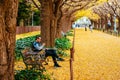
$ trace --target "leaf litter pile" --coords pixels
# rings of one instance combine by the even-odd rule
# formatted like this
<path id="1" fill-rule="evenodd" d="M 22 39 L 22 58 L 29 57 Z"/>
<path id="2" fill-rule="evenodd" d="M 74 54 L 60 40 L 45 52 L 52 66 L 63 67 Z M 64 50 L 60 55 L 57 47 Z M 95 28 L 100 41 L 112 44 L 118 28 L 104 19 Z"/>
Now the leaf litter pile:
<path id="1" fill-rule="evenodd" d="M 90 30 L 85 31 L 84 29 L 76 29 L 75 38 L 75 47 L 74 45 L 75 51 L 74 55 L 73 68 L 73 76 L 74 80 L 120 80 L 120 38 L 115 36 L 104 33 L 103 33 L 99 31 L 94 30 L 93 32 L 88 31 Z M 69 57 L 64 57 L 65 61 L 59 62 L 58 63 L 63 67 L 57 68 L 55 68 L 54 69 L 52 60 L 49 61 L 47 66 L 46 64 L 45 67 L 48 73 L 51 74 L 52 80 L 70 80 L 70 64 Z M 15 62 L 15 69 L 19 70 L 20 69 L 24 69 L 25 67 L 24 63 L 22 62 Z M 72 42 L 72 37 L 70 37 L 70 38 Z M 69 51 L 68 52 L 69 54 Z"/>

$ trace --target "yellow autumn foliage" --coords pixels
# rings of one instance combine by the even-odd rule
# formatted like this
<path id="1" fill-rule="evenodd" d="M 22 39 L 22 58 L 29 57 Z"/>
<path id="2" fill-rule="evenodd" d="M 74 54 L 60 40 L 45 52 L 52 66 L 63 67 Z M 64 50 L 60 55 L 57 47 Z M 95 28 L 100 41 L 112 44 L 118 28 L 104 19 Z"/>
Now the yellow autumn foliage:
<path id="1" fill-rule="evenodd" d="M 94 20 L 98 20 L 100 18 L 97 14 L 93 13 L 92 8 L 92 5 L 96 5 L 96 6 L 103 3 L 109 1 L 107 0 L 99 0 L 95 3 L 91 3 L 88 5 L 91 5 L 91 7 L 87 9 L 77 10 L 79 11 L 75 12 L 75 20 L 76 20 L 84 16 L 88 17 L 90 19 Z"/>
<path id="2" fill-rule="evenodd" d="M 16 41 L 18 39 L 27 37 L 36 35 L 40 34 L 40 31 L 33 31 L 35 32 L 31 32 L 22 34 L 16 35 Z"/>
<path id="3" fill-rule="evenodd" d="M 76 19 L 78 19 L 84 16 L 88 17 L 89 19 L 96 20 L 100 18 L 97 14 L 93 13 L 91 9 L 86 9 L 88 10 L 83 10 L 77 11 L 75 15 Z"/>
<path id="4" fill-rule="evenodd" d="M 75 40 L 75 49 L 73 65 L 73 80 L 119 80 L 120 78 L 120 38 L 115 36 L 111 35 L 95 30 L 92 31 L 94 32 L 90 32 L 89 29 L 86 31 L 84 29 L 80 28 L 81 29 L 76 29 Z M 58 63 L 63 67 L 57 68 L 55 68 L 54 69 L 52 60 L 51 59 L 48 63 L 48 65 L 43 65 L 45 66 L 48 73 L 51 74 L 52 79 L 50 80 L 70 80 L 70 64 L 69 57 L 64 57 L 65 61 L 59 62 Z M 24 69 L 25 67 L 23 62 L 16 62 L 15 65 L 15 69 Z M 69 37 L 71 40 L 71 42 L 73 38 L 71 37 Z"/>
<path id="5" fill-rule="evenodd" d="M 109 1 L 107 0 L 98 0 L 97 2 L 98 4 Z"/>

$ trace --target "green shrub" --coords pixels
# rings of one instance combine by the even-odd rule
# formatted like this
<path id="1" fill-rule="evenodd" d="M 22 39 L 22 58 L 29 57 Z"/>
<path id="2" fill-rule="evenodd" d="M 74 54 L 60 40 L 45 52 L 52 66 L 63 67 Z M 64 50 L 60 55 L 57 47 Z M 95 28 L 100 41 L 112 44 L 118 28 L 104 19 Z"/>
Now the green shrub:
<path id="1" fill-rule="evenodd" d="M 73 36 L 73 30 L 69 30 L 71 31 L 66 32 L 66 36 Z"/>
<path id="2" fill-rule="evenodd" d="M 36 36 L 32 36 L 30 37 L 22 38 L 17 40 L 16 42 L 15 53 L 15 59 L 18 60 L 21 58 L 21 51 L 26 47 L 31 47 L 32 46 L 32 42 L 35 40 Z"/>
<path id="3" fill-rule="evenodd" d="M 38 70 L 37 71 L 33 70 L 20 70 L 22 71 L 17 71 L 15 75 L 15 80 L 50 80 L 50 75 L 46 74 L 42 74 L 44 73 Z"/>
<path id="4" fill-rule="evenodd" d="M 69 39 L 65 37 L 61 37 L 63 38 L 57 38 L 55 41 L 55 46 L 57 49 L 57 53 L 62 56 L 68 56 L 68 55 L 65 51 L 65 50 L 69 50 L 72 46 L 72 45 Z"/>
<path id="5" fill-rule="evenodd" d="M 72 45 L 69 39 L 65 37 L 61 37 L 63 38 L 57 38 L 55 41 L 55 47 L 62 50 L 67 50 L 71 48 L 72 46 Z"/>
<path id="6" fill-rule="evenodd" d="M 58 55 L 59 53 L 59 56 L 63 56 L 64 57 L 68 56 L 68 55 L 65 51 L 58 49 L 57 52 Z"/>

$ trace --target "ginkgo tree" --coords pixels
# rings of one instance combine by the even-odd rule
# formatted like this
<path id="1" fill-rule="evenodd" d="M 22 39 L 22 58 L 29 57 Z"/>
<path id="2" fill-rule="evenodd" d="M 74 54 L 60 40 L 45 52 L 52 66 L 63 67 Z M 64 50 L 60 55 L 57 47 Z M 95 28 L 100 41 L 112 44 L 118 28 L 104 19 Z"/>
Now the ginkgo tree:
<path id="1" fill-rule="evenodd" d="M 16 38 L 15 40 L 16 32 L 16 20 L 18 9 L 18 0 L 0 0 L 0 80 L 14 80 L 14 54 L 15 42 Z"/>
<path id="2" fill-rule="evenodd" d="M 99 15 L 98 15 L 94 13 L 93 13 L 91 9 L 86 9 L 88 10 L 84 10 L 78 11 L 76 12 L 75 19 L 78 19 L 84 16 L 85 16 L 92 20 L 98 20 L 100 18 Z"/>
<path id="3" fill-rule="evenodd" d="M 16 26 L 16 21 L 18 9 L 18 0 L 0 0 L 0 42 L 1 40 L 0 47 L 0 80 L 14 80 L 14 52 L 15 44 Z M 54 46 L 54 41 L 56 37 L 58 32 L 61 32 L 59 31 L 60 25 L 61 18 L 63 14 L 62 10 L 66 9 L 66 13 L 68 18 L 74 17 L 73 14 L 75 12 L 83 8 L 87 8 L 88 4 L 93 3 L 94 3 L 99 0 L 36 0 L 41 4 L 37 5 L 36 5 L 41 12 L 42 12 L 41 17 L 41 31 L 42 41 L 46 43 L 47 46 L 52 47 Z M 25 1 L 29 1 L 31 0 L 27 0 Z M 33 2 L 35 1 L 33 0 L 32 0 Z M 66 8 L 65 6 L 66 4 Z"/>
<path id="4" fill-rule="evenodd" d="M 93 3 L 93 4 L 97 2 L 99 0 L 31 0 L 40 11 L 41 9 L 41 30 L 42 42 L 45 42 L 46 44 L 46 46 L 50 47 L 54 47 L 54 42 L 55 38 L 60 37 L 61 33 L 62 17 L 65 15 L 63 14 L 67 14 L 66 17 L 68 18 L 68 22 L 71 22 L 72 21 L 73 13 L 88 6 L 88 4 Z M 40 5 L 37 4 L 36 1 L 40 3 Z"/>
<path id="5" fill-rule="evenodd" d="M 94 3 L 90 3 L 87 7 L 87 9 L 81 9 L 75 12 L 74 16 L 75 14 L 74 20 L 75 18 L 75 20 L 80 18 L 81 17 L 86 16 L 90 19 L 93 20 L 97 20 L 101 17 L 99 15 L 94 13 L 92 9 L 98 5 L 102 4 L 103 3 L 109 1 L 107 0 L 98 0 L 97 2 L 93 4 Z M 88 7 L 89 7 L 89 8 L 88 9 Z"/>
<path id="6" fill-rule="evenodd" d="M 115 29 L 114 30 L 114 32 L 116 28 L 117 29 L 119 33 L 120 29 L 120 27 L 119 27 L 120 23 L 120 15 L 119 17 L 120 11 L 119 13 L 120 9 L 119 4 L 120 6 L 119 1 L 120 0 L 109 0 L 109 1 L 99 5 L 93 8 L 93 12 L 97 14 L 101 17 L 101 21 L 102 23 L 104 19 L 105 24 L 106 22 L 105 29 L 109 30 L 108 29 L 107 22 L 110 21 L 111 25 L 112 26 L 108 28 L 111 30 Z M 116 24 L 117 19 L 119 22 L 118 23 L 119 25 L 117 26 L 115 26 Z"/>

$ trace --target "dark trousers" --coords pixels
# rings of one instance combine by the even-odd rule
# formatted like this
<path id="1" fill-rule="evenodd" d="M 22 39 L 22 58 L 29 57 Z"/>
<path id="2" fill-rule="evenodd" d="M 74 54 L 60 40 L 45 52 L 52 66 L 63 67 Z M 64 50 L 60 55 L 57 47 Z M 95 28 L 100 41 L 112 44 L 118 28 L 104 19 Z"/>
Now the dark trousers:
<path id="1" fill-rule="evenodd" d="M 45 57 L 48 58 L 46 57 L 51 56 L 55 65 L 58 64 L 56 58 L 59 58 L 56 52 L 56 50 L 52 49 L 46 49 L 45 52 Z M 38 50 L 34 51 L 34 52 L 38 53 L 42 50 Z"/>
<path id="2" fill-rule="evenodd" d="M 51 56 L 53 60 L 54 63 L 56 64 L 57 63 L 56 58 L 58 58 L 58 56 L 56 52 L 56 50 L 52 49 L 48 50 L 45 50 L 46 54 L 45 53 L 45 57 Z"/>

